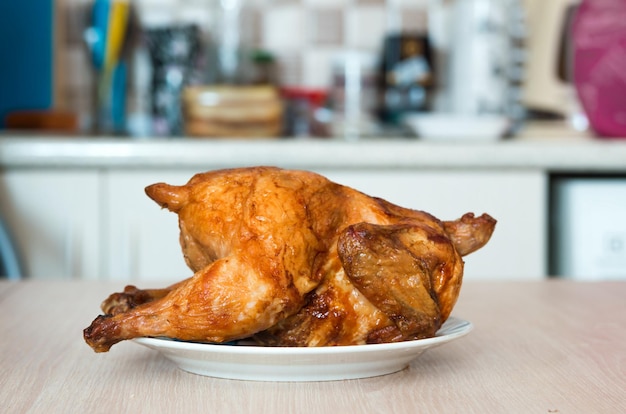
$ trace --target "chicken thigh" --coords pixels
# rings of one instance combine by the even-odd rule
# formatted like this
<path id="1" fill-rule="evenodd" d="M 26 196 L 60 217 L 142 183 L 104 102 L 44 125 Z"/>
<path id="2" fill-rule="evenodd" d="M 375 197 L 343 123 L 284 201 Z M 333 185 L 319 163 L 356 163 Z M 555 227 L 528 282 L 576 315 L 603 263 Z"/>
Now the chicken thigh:
<path id="1" fill-rule="evenodd" d="M 146 187 L 146 194 L 164 208 L 178 214 L 182 252 L 194 275 L 168 288 L 143 290 L 128 285 L 123 292 L 111 294 L 102 304 L 102 312 L 84 332 L 85 341 L 97 352 L 107 352 L 114 343 L 138 337 L 167 337 L 181 340 L 219 343 L 251 337 L 264 346 L 329 346 L 402 341 L 433 336 L 450 314 L 459 294 L 463 272 L 463 256 L 487 244 L 497 222 L 487 214 L 477 217 L 470 213 L 457 220 L 443 222 L 425 212 L 403 208 L 330 181 L 315 173 L 266 167 L 255 167 L 215 171 L 196 175 L 185 185 L 177 186 L 160 183 Z"/>

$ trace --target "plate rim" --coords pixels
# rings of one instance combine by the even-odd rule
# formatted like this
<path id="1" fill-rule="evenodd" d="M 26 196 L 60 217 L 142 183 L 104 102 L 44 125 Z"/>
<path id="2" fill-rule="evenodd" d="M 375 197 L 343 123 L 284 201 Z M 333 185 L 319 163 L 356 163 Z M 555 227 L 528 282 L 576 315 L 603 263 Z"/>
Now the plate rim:
<path id="1" fill-rule="evenodd" d="M 434 337 L 400 342 L 373 344 L 332 346 L 309 347 L 277 347 L 250 345 L 231 345 L 183 341 L 169 338 L 147 337 L 134 338 L 132 341 L 147 347 L 155 349 L 164 349 L 186 351 L 193 351 L 247 355 L 274 355 L 279 354 L 283 356 L 328 355 L 347 353 L 360 353 L 401 350 L 416 347 L 426 347 L 445 343 L 466 335 L 473 330 L 474 326 L 470 321 L 454 316 L 450 316 L 438 331 Z"/>

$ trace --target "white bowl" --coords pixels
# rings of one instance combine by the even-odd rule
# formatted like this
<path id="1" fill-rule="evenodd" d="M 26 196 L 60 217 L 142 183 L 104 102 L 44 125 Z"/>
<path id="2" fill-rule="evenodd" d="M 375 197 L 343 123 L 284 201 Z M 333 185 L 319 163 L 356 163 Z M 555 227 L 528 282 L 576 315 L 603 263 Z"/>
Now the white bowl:
<path id="1" fill-rule="evenodd" d="M 483 141 L 499 139 L 505 135 L 510 126 L 510 120 L 504 116 L 494 115 L 475 115 L 477 116 L 449 114 L 415 113 L 417 114 L 410 114 L 404 117 L 404 122 L 419 138 L 430 140 L 478 140 Z"/>

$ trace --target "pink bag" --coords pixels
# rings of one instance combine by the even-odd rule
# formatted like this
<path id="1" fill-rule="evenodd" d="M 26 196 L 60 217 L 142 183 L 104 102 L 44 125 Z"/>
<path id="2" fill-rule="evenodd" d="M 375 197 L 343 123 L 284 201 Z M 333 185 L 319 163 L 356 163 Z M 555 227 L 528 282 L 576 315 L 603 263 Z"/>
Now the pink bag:
<path id="1" fill-rule="evenodd" d="M 626 138 L 626 0 L 583 0 L 572 23 L 574 83 L 580 100 L 592 128 L 599 136 Z"/>

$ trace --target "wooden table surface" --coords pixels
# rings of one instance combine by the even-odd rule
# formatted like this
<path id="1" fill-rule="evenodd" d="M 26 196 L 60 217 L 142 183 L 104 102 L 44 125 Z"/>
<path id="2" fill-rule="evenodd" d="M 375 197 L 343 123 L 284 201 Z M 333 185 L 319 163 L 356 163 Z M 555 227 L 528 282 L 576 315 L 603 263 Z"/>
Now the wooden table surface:
<path id="1" fill-rule="evenodd" d="M 453 314 L 476 325 L 469 335 L 424 353 L 403 371 L 385 376 L 347 381 L 282 383 L 228 380 L 199 376 L 181 371 L 155 351 L 131 342 L 119 343 L 107 354 L 96 354 L 83 342 L 82 331 L 99 312 L 99 304 L 108 294 L 123 288 L 119 283 L 74 281 L 43 281 L 0 282 L 0 395 L 1 411 L 9 413 L 283 413 L 621 413 L 626 412 L 626 282 L 579 282 L 550 280 L 538 282 L 466 282 Z"/>

